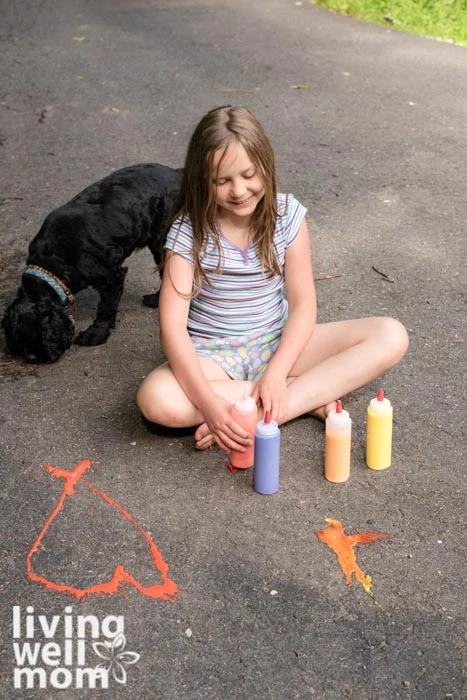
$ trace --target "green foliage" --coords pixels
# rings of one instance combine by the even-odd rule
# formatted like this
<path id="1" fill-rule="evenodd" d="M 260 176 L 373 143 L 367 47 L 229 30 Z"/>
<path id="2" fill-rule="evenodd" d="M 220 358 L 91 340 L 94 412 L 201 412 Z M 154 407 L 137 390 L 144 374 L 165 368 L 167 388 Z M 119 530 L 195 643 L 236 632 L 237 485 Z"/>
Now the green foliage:
<path id="1" fill-rule="evenodd" d="M 467 0 L 308 0 L 315 4 L 361 19 L 385 25 L 393 28 L 422 36 L 427 36 L 457 43 L 467 46 Z"/>

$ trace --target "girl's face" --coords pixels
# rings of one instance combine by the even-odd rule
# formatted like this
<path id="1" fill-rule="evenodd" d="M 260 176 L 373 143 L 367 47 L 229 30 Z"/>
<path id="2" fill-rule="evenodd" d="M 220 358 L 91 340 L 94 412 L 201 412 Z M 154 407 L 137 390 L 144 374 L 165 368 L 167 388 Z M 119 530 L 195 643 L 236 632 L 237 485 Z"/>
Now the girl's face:
<path id="1" fill-rule="evenodd" d="M 243 145 L 236 141 L 232 141 L 224 152 L 223 148 L 214 154 L 213 165 L 215 198 L 219 209 L 219 217 L 233 217 L 250 218 L 254 212 L 257 205 L 264 196 L 264 185 L 262 175 L 257 167 L 252 161 Z"/>

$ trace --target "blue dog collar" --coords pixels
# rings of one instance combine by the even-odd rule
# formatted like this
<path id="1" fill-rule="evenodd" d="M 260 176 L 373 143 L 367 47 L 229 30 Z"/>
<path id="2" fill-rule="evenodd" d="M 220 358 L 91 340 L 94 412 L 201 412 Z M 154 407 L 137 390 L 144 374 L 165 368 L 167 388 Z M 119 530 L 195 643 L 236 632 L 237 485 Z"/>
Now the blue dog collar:
<path id="1" fill-rule="evenodd" d="M 73 311 L 75 307 L 75 300 L 73 295 L 71 292 L 61 280 L 54 275 L 43 268 L 35 265 L 27 265 L 27 266 L 23 274 L 33 276 L 45 282 L 56 292 L 63 304 L 70 305 Z"/>

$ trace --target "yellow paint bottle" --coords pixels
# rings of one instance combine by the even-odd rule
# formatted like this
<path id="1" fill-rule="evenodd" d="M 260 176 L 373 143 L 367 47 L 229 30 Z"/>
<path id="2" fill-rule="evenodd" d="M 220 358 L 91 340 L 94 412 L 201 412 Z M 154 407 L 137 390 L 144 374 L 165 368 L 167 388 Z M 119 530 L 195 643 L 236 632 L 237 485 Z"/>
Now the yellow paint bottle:
<path id="1" fill-rule="evenodd" d="M 351 426 L 352 422 L 347 411 L 343 410 L 341 401 L 337 400 L 336 405 L 336 409 L 329 412 L 325 425 L 325 478 L 329 481 L 335 483 L 341 483 L 348 480 L 350 473 L 351 449 Z"/>
<path id="2" fill-rule="evenodd" d="M 393 409 L 389 400 L 384 397 L 384 391 L 381 387 L 378 391 L 377 397 L 372 399 L 367 409 L 367 431 L 366 454 L 366 463 L 368 467 L 374 470 L 382 470 L 387 468 L 391 465 L 392 447 L 392 437 Z"/>

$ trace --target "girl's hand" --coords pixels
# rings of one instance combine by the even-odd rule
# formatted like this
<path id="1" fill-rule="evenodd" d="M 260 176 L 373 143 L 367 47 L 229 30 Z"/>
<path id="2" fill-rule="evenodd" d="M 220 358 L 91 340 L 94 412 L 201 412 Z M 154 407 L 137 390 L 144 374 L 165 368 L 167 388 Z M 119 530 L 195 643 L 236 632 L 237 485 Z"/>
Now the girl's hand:
<path id="1" fill-rule="evenodd" d="M 267 369 L 263 376 L 256 384 L 252 393 L 253 398 L 257 401 L 261 401 L 264 412 L 271 411 L 271 419 L 280 424 L 285 421 L 287 415 L 288 405 L 288 397 L 286 380 L 272 373 L 269 374 Z"/>
<path id="2" fill-rule="evenodd" d="M 208 405 L 200 407 L 210 432 L 218 445 L 223 449 L 229 453 L 231 450 L 244 451 L 246 447 L 252 444 L 253 436 L 248 434 L 232 417 L 232 407 L 230 403 L 218 395 Z"/>

